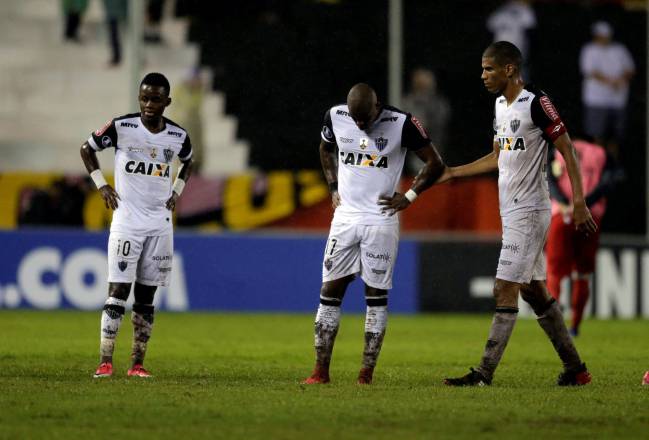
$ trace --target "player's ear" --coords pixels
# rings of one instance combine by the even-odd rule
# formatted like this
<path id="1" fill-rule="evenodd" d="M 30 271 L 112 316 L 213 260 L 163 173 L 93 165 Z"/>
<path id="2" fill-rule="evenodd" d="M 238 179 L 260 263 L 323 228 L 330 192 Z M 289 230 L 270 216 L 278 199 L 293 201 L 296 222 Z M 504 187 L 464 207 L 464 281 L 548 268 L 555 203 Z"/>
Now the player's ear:
<path id="1" fill-rule="evenodd" d="M 165 106 L 166 107 L 170 105 L 172 100 L 171 99 L 170 97 L 167 97 L 167 100 Z"/>

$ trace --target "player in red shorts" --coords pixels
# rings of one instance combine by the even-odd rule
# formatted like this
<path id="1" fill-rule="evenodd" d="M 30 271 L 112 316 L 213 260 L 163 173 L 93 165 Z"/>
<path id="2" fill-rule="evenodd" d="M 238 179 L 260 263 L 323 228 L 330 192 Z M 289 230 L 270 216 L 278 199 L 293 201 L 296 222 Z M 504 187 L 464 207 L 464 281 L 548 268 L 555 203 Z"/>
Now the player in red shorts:
<path id="1" fill-rule="evenodd" d="M 586 203 L 598 227 L 597 231 L 587 234 L 576 229 L 572 219 L 571 187 L 562 155 L 555 151 L 551 156 L 551 173 L 549 173 L 549 186 L 552 202 L 552 215 L 546 248 L 547 266 L 547 286 L 551 295 L 558 301 L 560 294 L 560 281 L 567 276 L 572 276 L 571 300 L 572 320 L 570 332 L 573 336 L 577 336 L 585 307 L 589 297 L 589 279 L 595 268 L 595 258 L 599 243 L 599 227 L 606 208 L 605 194 L 612 188 L 614 180 L 614 172 L 612 160 L 608 160 L 604 149 L 598 145 L 581 140 L 574 140 L 573 144 L 579 157 L 579 163 Z"/>

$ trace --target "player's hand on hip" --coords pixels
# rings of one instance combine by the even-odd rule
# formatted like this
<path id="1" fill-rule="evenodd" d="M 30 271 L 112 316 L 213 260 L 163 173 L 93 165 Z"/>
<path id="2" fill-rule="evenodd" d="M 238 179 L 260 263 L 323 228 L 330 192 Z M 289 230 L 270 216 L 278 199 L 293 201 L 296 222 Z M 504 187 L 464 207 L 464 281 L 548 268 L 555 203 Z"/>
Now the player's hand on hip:
<path id="1" fill-rule="evenodd" d="M 166 208 L 172 211 L 174 210 L 176 206 L 176 202 L 179 196 L 175 191 L 172 191 L 172 193 L 171 197 L 167 200 L 166 204 Z"/>
<path id="2" fill-rule="evenodd" d="M 334 210 L 338 207 L 339 207 L 341 203 L 341 199 L 339 194 L 338 191 L 333 191 L 331 194 L 332 202 L 332 206 Z"/>
<path id="3" fill-rule="evenodd" d="M 590 212 L 588 208 L 584 205 L 574 205 L 573 217 L 576 229 L 586 234 L 593 233 L 597 231 L 597 225 L 592 217 Z"/>
<path id="4" fill-rule="evenodd" d="M 118 204 L 117 200 L 121 200 L 119 196 L 115 190 L 111 186 L 107 184 L 98 189 L 105 203 L 106 208 L 114 210 L 118 208 Z"/>
<path id="5" fill-rule="evenodd" d="M 395 192 L 392 197 L 386 196 L 381 197 L 378 201 L 378 203 L 381 207 L 381 212 L 390 216 L 394 215 L 397 212 L 402 210 L 406 208 L 410 205 L 410 201 L 402 194 Z"/>

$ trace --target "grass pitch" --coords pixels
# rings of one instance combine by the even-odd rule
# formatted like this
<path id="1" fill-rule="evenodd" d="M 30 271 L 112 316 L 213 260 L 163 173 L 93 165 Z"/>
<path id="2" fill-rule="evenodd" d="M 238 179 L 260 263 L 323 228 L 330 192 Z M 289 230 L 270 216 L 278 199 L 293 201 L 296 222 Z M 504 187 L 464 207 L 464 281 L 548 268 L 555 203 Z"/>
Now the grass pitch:
<path id="1" fill-rule="evenodd" d="M 595 379 L 591 385 L 577 389 L 555 387 L 554 382 L 561 368 L 549 342 L 533 320 L 519 320 L 492 387 L 459 389 L 442 386 L 443 376 L 464 374 L 480 357 L 490 323 L 490 316 L 425 315 L 417 316 L 391 316 L 383 349 L 372 387 L 355 385 L 362 349 L 363 316 L 343 316 L 332 365 L 332 384 L 321 386 L 303 386 L 298 383 L 311 372 L 313 361 L 312 315 L 177 314 L 157 313 L 146 365 L 156 377 L 152 379 L 126 378 L 132 330 L 128 319 L 124 320 L 115 355 L 115 376 L 101 380 L 91 378 L 98 359 L 99 313 L 67 312 L 0 311 L 0 438 L 244 438 L 248 439 L 359 438 L 385 439 L 402 438 L 646 438 L 649 434 L 649 387 L 640 385 L 643 372 L 649 369 L 648 321 L 586 321 L 577 344 Z"/>

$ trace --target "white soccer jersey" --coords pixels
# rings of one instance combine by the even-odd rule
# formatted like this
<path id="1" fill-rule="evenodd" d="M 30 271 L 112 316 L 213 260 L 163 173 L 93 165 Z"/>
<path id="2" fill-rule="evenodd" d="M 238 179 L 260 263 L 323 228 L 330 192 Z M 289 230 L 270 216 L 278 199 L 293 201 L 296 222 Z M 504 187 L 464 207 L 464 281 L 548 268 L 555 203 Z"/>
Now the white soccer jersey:
<path id="1" fill-rule="evenodd" d="M 380 197 L 393 195 L 397 188 L 402 171 L 407 149 L 415 151 L 430 144 L 430 140 L 418 120 L 414 117 L 393 107 L 383 106 L 377 119 L 367 131 L 360 130 L 350 116 L 347 105 L 332 106 L 325 114 L 321 137 L 326 143 L 338 145 L 338 190 L 342 203 L 335 211 L 334 222 L 352 223 L 369 225 L 393 224 L 398 222 L 397 216 L 388 216 L 381 213 L 381 208 L 377 203 Z"/>
<path id="2" fill-rule="evenodd" d="M 494 126 L 495 140 L 500 146 L 498 163 L 499 173 L 499 199 L 501 217 L 516 211 L 533 211 L 550 209 L 550 203 L 546 168 L 547 164 L 548 144 L 566 132 L 566 128 L 553 104 L 545 93 L 531 86 L 526 86 L 512 104 L 508 105 L 505 97 L 501 96 L 496 99 Z"/>
<path id="3" fill-rule="evenodd" d="M 188 160 L 192 154 L 190 138 L 185 130 L 164 117 L 166 127 L 159 133 L 151 133 L 142 123 L 139 112 L 119 117 L 110 121 L 102 128 L 94 132 L 87 141 L 97 152 L 110 147 L 115 147 L 115 189 L 120 198 L 111 223 L 111 231 L 133 233 L 145 236 L 154 236 L 172 233 L 172 215 L 165 205 L 172 192 L 171 186 L 172 180 L 171 169 L 172 161 L 176 156 L 182 161 Z"/>

